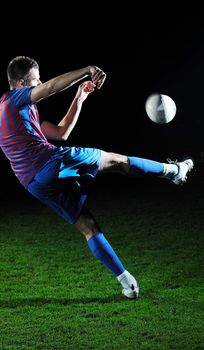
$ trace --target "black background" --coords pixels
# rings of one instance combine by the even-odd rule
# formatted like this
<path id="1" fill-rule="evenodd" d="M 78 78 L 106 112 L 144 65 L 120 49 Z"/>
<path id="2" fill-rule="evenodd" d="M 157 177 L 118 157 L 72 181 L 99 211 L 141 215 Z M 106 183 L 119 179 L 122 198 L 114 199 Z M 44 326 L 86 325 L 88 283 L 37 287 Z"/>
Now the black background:
<path id="1" fill-rule="evenodd" d="M 97 147 L 105 150 L 163 161 L 168 157 L 175 159 L 192 156 L 196 163 L 197 179 L 202 178 L 203 166 L 203 142 L 204 112 L 203 108 L 204 48 L 204 32 L 200 9 L 188 9 L 188 13 L 177 11 L 173 4 L 162 8 L 151 8 L 146 3 L 141 11 L 137 11 L 127 3 L 125 8 L 116 9 L 112 12 L 99 6 L 94 13 L 85 13 L 81 10 L 80 14 L 72 10 L 64 12 L 61 7 L 49 7 L 49 11 L 42 13 L 41 8 L 34 8 L 19 18 L 21 12 L 18 7 L 17 17 L 12 11 L 15 20 L 10 20 L 9 27 L 2 29 L 1 55 L 0 76 L 0 95 L 8 89 L 6 70 L 8 62 L 17 55 L 27 55 L 39 61 L 41 80 L 45 81 L 59 74 L 91 64 L 97 65 L 107 73 L 107 78 L 101 90 L 94 92 L 85 102 L 78 122 L 70 137 L 63 145 L 71 145 Z M 165 125 L 159 125 L 154 123 L 147 117 L 144 106 L 147 97 L 153 92 L 157 92 L 169 95 L 174 99 L 177 107 L 177 114 L 173 121 Z M 38 106 L 40 114 L 43 118 L 57 123 L 64 115 L 78 87 L 74 86 L 69 89 L 40 102 Z M 4 156 L 1 151 L 0 158 L 1 167 L 0 180 L 10 186 L 3 187 L 8 189 L 19 185 Z M 22 22 L 15 19 L 23 18 Z"/>

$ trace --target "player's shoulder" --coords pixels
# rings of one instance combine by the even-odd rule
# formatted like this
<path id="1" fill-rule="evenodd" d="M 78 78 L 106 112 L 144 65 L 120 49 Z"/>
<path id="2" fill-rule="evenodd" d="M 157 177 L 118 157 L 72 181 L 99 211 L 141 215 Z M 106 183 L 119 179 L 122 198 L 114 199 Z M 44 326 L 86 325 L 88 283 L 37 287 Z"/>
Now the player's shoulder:
<path id="1" fill-rule="evenodd" d="M 14 105 L 19 108 L 20 107 L 23 105 L 30 104 L 31 102 L 30 96 L 31 96 L 32 87 L 19 87 L 21 88 L 16 88 L 12 90 L 11 90 L 10 94 L 10 98 L 11 98 Z"/>

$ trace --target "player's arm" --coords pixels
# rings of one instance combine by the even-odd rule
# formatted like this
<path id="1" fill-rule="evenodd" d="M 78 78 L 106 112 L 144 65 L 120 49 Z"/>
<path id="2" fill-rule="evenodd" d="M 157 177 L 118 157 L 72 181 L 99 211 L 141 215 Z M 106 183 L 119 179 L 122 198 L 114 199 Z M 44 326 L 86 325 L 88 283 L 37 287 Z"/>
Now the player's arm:
<path id="1" fill-rule="evenodd" d="M 76 94 L 66 114 L 58 124 L 59 125 L 56 125 L 48 121 L 43 121 L 41 125 L 42 132 L 43 132 L 46 137 L 46 138 L 54 140 L 67 140 L 77 121 L 84 101 L 91 92 L 93 92 L 96 86 L 90 81 L 85 81 L 79 86 Z"/>
<path id="2" fill-rule="evenodd" d="M 51 79 L 48 81 L 33 88 L 31 94 L 31 102 L 35 103 L 44 98 L 61 91 L 69 87 L 86 77 L 89 76 L 94 84 L 95 84 L 97 88 L 101 87 L 106 77 L 106 75 L 100 68 L 91 65 L 80 69 L 68 72 L 56 77 Z"/>

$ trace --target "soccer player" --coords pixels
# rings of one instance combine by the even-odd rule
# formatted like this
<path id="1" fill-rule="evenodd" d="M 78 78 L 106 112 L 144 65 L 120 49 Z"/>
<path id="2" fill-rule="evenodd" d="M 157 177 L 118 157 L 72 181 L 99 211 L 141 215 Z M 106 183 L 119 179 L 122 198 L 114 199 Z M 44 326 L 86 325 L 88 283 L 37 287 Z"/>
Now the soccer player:
<path id="1" fill-rule="evenodd" d="M 96 89 L 100 89 L 106 78 L 106 74 L 96 66 L 92 65 L 65 73 L 51 79 L 44 83 L 40 82 L 40 75 L 38 63 L 32 58 L 24 56 L 17 56 L 8 63 L 7 74 L 10 90 L 4 93 L 0 100 L 0 147 L 9 161 L 12 169 L 17 178 L 25 189 L 47 206 L 51 208 L 71 224 L 74 224 L 85 237 L 88 245 L 94 255 L 116 278 L 122 286 L 122 292 L 125 297 L 132 299 L 138 297 L 139 291 L 139 286 L 135 278 L 130 274 L 105 237 L 92 214 L 86 208 L 85 203 L 90 185 L 94 180 L 97 174 L 107 172 L 115 172 L 130 176 L 141 174 L 149 174 L 169 179 L 178 185 L 185 183 L 188 173 L 194 167 L 191 158 L 181 162 L 161 163 L 153 160 L 113 153 L 94 148 L 68 146 L 62 147 L 52 144 L 49 140 L 67 140 L 77 121 L 83 104 L 88 95 Z M 89 80 L 80 83 L 75 96 L 67 112 L 60 122 L 56 125 L 49 121 L 45 120 L 40 123 L 37 106 L 38 101 L 44 99 L 69 87 L 85 78 L 89 76 Z"/>

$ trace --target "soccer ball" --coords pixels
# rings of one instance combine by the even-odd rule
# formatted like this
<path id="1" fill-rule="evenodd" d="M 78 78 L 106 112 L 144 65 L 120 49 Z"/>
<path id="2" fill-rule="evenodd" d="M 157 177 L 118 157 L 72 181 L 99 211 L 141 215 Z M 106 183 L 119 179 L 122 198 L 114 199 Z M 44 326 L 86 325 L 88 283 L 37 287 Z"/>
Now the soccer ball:
<path id="1" fill-rule="evenodd" d="M 172 98 L 166 95 L 160 94 L 151 94 L 147 99 L 145 105 L 145 109 L 148 116 L 152 121 L 158 124 L 165 124 L 170 122 L 175 117 L 176 113 L 176 105 Z"/>

